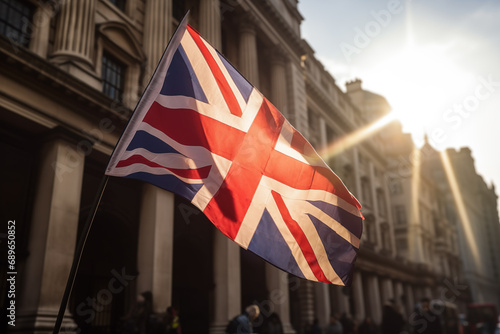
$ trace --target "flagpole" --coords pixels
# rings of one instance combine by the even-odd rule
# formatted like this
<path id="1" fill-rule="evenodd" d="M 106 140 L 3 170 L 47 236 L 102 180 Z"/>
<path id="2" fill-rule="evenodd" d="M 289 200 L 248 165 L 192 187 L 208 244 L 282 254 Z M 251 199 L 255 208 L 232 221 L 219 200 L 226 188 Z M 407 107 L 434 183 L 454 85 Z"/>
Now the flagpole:
<path id="1" fill-rule="evenodd" d="M 81 233 L 75 252 L 71 269 L 69 275 L 64 293 L 59 310 L 53 332 L 53 334 L 58 334 L 60 330 L 65 311 L 72 291 L 82 256 L 84 248 L 98 208 L 108 181 L 109 177 L 108 175 L 104 175 L 99 186 L 97 193 L 86 221 Z"/>

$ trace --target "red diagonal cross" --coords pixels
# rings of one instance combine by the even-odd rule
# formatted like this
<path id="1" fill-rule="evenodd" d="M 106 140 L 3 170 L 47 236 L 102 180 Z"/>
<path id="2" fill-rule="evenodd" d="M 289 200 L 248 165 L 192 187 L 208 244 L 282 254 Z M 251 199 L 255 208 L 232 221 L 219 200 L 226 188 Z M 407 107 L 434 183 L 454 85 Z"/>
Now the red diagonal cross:
<path id="1" fill-rule="evenodd" d="M 335 194 L 347 200 L 351 199 L 351 204 L 356 205 L 355 201 L 339 179 L 328 168 L 309 165 L 292 158 L 274 149 L 283 125 L 284 119 L 274 106 L 264 98 L 261 106 L 252 124 L 247 133 L 190 109 L 170 109 L 162 106 L 155 102 L 145 117 L 143 121 L 158 129 L 180 144 L 188 146 L 200 146 L 233 162 L 223 183 L 220 188 L 204 211 L 209 218 L 213 217 L 212 222 L 222 222 L 220 226 L 216 226 L 224 233 L 234 239 L 245 216 L 254 194 L 263 175 L 274 179 L 293 188 L 305 190 L 309 189 L 324 190 Z M 308 153 L 314 150 L 297 131 L 291 143 L 293 148 L 302 153 Z M 238 197 L 238 201 L 233 200 Z"/>
<path id="2" fill-rule="evenodd" d="M 174 110 L 163 107 L 155 102 L 143 121 L 154 126 L 181 144 L 191 146 L 202 146 L 214 153 L 232 161 L 231 166 L 222 184 L 204 210 L 205 215 L 225 234 L 234 240 L 256 192 L 263 175 L 271 178 L 297 189 L 317 189 L 343 195 L 343 198 L 352 198 L 341 182 L 328 168 L 309 165 L 292 158 L 274 149 L 284 122 L 284 118 L 265 98 L 252 124 L 247 133 L 203 115 L 190 109 Z M 279 193 L 273 192 L 273 197 L 285 222 L 291 231 L 312 271 L 319 281 L 328 282 L 307 239 L 297 223 L 292 219 Z M 294 132 L 291 147 L 304 154 L 311 155 L 313 149 L 298 132 Z"/>

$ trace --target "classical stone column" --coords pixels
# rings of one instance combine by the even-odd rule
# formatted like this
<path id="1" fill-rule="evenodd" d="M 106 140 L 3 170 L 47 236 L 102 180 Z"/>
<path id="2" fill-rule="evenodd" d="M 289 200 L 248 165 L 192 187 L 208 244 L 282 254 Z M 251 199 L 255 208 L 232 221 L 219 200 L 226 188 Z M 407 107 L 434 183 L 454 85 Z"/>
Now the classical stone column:
<path id="1" fill-rule="evenodd" d="M 367 292 L 369 304 L 367 309 L 370 313 L 375 323 L 380 324 L 382 319 L 382 305 L 380 295 L 378 278 L 375 274 L 371 276 L 367 277 L 367 289 L 366 294 Z"/>
<path id="2" fill-rule="evenodd" d="M 53 4 L 49 2 L 45 3 L 41 3 L 37 8 L 33 18 L 33 28 L 31 40 L 30 45 L 30 50 L 38 55 L 43 58 L 47 58 L 47 52 L 49 43 L 50 23 L 51 20 L 54 15 L 54 11 Z"/>
<path id="3" fill-rule="evenodd" d="M 239 31 L 240 35 L 239 52 L 239 70 L 251 84 L 257 87 L 259 86 L 259 76 L 258 59 L 257 46 L 256 29 L 254 19 L 247 18 L 240 24 Z"/>
<path id="4" fill-rule="evenodd" d="M 209 42 L 218 50 L 220 51 L 222 46 L 221 37 L 221 28 L 220 5 L 219 0 L 204 0 L 200 2 L 200 10 L 199 25 L 200 32 L 204 37 Z"/>
<path id="5" fill-rule="evenodd" d="M 406 303 L 405 305 L 408 316 L 409 315 L 413 312 L 415 306 L 415 302 L 413 289 L 411 285 L 410 284 L 408 284 L 404 286 L 405 291 Z"/>
<path id="6" fill-rule="evenodd" d="M 330 301 L 330 297 L 328 289 L 329 285 L 325 283 L 318 283 L 314 285 L 315 299 L 315 310 L 316 308 L 315 316 L 319 321 L 320 327 L 324 327 L 328 325 L 331 312 Z"/>
<path id="7" fill-rule="evenodd" d="M 349 314 L 350 310 L 349 297 L 343 292 L 345 288 L 341 286 L 330 286 L 330 294 L 331 306 L 332 314 L 340 316 L 344 313 Z"/>
<path id="8" fill-rule="evenodd" d="M 16 301 L 17 313 L 16 330 L 35 333 L 52 332 L 56 319 L 73 260 L 79 221 L 80 201 L 85 157 L 82 151 L 77 150 L 77 143 L 84 138 L 77 137 L 66 130 L 56 128 L 48 135 L 41 151 L 37 185 L 34 202 L 29 243 L 29 255 L 26 262 L 21 286 L 16 289 L 16 295 L 20 295 L 20 299 Z M 70 313 L 67 309 L 65 315 L 61 329 L 75 327 Z"/>
<path id="9" fill-rule="evenodd" d="M 269 293 L 269 299 L 274 310 L 278 315 L 282 323 L 284 334 L 291 333 L 295 333 L 290 322 L 290 305 L 288 285 L 288 274 L 285 272 L 267 263 L 266 264 L 266 282 Z"/>
<path id="10" fill-rule="evenodd" d="M 324 118 L 322 116 L 319 120 L 320 138 L 320 150 L 326 150 L 328 146 L 331 143 L 328 143 L 327 130 L 327 126 Z"/>
<path id="11" fill-rule="evenodd" d="M 353 316 L 355 321 L 361 323 L 365 318 L 365 304 L 364 300 L 365 296 L 363 290 L 363 278 L 360 272 L 355 272 L 354 274 L 352 292 L 353 292 L 353 296 L 355 312 Z"/>
<path id="12" fill-rule="evenodd" d="M 303 69 L 297 59 L 292 59 L 286 63 L 287 75 L 287 83 L 289 95 L 288 96 L 288 112 L 289 120 L 293 126 L 307 138 L 309 134 L 309 130 L 307 114 L 306 86 Z"/>
<path id="13" fill-rule="evenodd" d="M 389 278 L 385 278 L 381 280 L 382 298 L 382 304 L 384 304 L 391 299 L 394 299 L 394 290 L 392 280 Z"/>
<path id="14" fill-rule="evenodd" d="M 210 329 L 210 333 L 215 334 L 224 333 L 225 328 L 229 320 L 241 312 L 241 282 L 240 259 L 240 250 L 238 245 L 222 234 L 219 230 L 215 229 L 214 232 L 214 281 L 215 285 L 214 292 L 214 319 Z"/>
<path id="15" fill-rule="evenodd" d="M 144 87 L 147 85 L 158 63 L 171 36 L 172 19 L 172 0 L 147 0 L 145 8 L 144 41 L 143 39 L 144 51 L 147 58 L 147 63 L 144 75 L 144 79 L 143 83 Z"/>
<path id="16" fill-rule="evenodd" d="M 64 0 L 60 2 L 60 11 L 57 26 L 55 42 L 53 55 L 54 59 L 63 62 L 67 60 L 73 60 L 79 63 L 83 63 L 92 66 L 92 52 L 94 48 L 94 33 L 96 0 Z"/>
<path id="17" fill-rule="evenodd" d="M 288 116 L 288 106 L 287 83 L 286 69 L 285 64 L 286 60 L 285 56 L 285 52 L 280 46 L 276 46 L 273 51 L 271 59 L 271 81 L 271 101 L 282 114 L 286 117 Z"/>
<path id="18" fill-rule="evenodd" d="M 394 298 L 396 303 L 401 310 L 404 316 L 405 316 L 409 313 L 406 312 L 406 306 L 404 303 L 404 299 L 402 298 L 405 294 L 404 289 L 403 291 L 403 286 L 402 282 L 398 281 L 393 284 L 394 286 Z"/>
<path id="19" fill-rule="evenodd" d="M 377 203 L 379 199 L 378 198 L 375 186 L 376 182 L 375 171 L 375 167 L 372 161 L 369 161 L 369 169 L 370 187 L 372 202 L 372 209 L 374 214 L 376 218 L 375 233 L 376 231 L 376 248 L 381 249 L 386 246 L 382 245 L 383 241 L 381 233 L 380 218 L 379 208 Z"/>
<path id="20" fill-rule="evenodd" d="M 359 198 L 360 198 L 362 194 L 361 183 L 360 166 L 359 155 L 359 151 L 355 146 L 352 151 L 354 164 L 355 185 L 355 191 L 356 191 L 355 195 Z"/>
<path id="21" fill-rule="evenodd" d="M 139 275 L 137 281 L 137 292 L 151 291 L 153 295 L 153 308 L 156 313 L 165 312 L 167 306 L 171 306 L 172 290 L 173 241 L 174 221 L 174 208 L 175 202 L 173 194 L 169 192 L 149 184 L 144 184 L 143 189 L 141 207 L 138 246 L 138 265 Z"/>
<path id="22" fill-rule="evenodd" d="M 315 315 L 314 306 L 314 301 L 313 282 L 304 280 L 300 283 L 298 294 L 299 292 L 300 312 L 300 317 L 299 321 L 301 328 L 298 329 L 299 334 L 304 330 L 305 326 L 312 323 L 314 319 Z"/>

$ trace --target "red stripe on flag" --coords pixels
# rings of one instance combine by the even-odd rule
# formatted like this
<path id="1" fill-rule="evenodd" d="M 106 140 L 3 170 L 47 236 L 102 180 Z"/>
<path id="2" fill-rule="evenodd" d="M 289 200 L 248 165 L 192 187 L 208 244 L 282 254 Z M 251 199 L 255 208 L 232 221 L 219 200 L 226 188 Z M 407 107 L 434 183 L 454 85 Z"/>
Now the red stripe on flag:
<path id="1" fill-rule="evenodd" d="M 299 225 L 291 216 L 281 196 L 276 191 L 271 191 L 273 197 L 277 205 L 281 215 L 288 228 L 297 242 L 301 250 L 313 273 L 318 280 L 322 282 L 331 283 L 326 277 L 319 264 L 313 249 L 308 240 L 306 236 Z"/>
<path id="2" fill-rule="evenodd" d="M 220 188 L 206 207 L 204 212 L 219 229 L 230 238 L 234 240 L 251 203 L 256 190 L 265 171 L 270 156 L 278 139 L 284 119 L 280 113 L 273 113 L 269 107 L 270 103 L 265 100 L 258 112 L 236 155 L 233 160 L 230 170 Z"/>
<path id="3" fill-rule="evenodd" d="M 238 147 L 243 140 L 245 133 L 233 127 L 189 109 L 170 109 L 162 106 L 155 101 L 144 118 L 144 122 L 159 130 L 174 140 L 181 144 L 188 146 L 201 146 L 214 153 L 227 159 L 232 160 L 236 152 Z"/>
<path id="4" fill-rule="evenodd" d="M 323 190 L 334 194 L 340 197 L 352 205 L 360 208 L 361 206 L 357 200 L 353 197 L 342 182 L 329 168 L 318 166 L 312 166 L 290 157 L 278 151 L 273 151 L 266 169 L 266 176 L 274 179 L 285 184 L 289 184 L 294 188 L 304 190 L 312 189 L 315 190 Z M 293 179 L 293 183 L 289 182 Z"/>
<path id="5" fill-rule="evenodd" d="M 233 91 L 229 85 L 226 79 L 221 70 L 216 62 L 213 58 L 212 55 L 199 35 L 194 29 L 189 26 L 188 25 L 187 29 L 202 53 L 209 67 L 212 72 L 228 106 L 232 114 L 241 117 L 242 115 L 242 111 Z"/>
<path id="6" fill-rule="evenodd" d="M 211 167 L 212 166 L 205 166 L 200 168 L 194 169 L 184 169 L 170 168 L 151 161 L 140 155 L 134 155 L 119 162 L 116 167 L 126 167 L 137 163 L 146 165 L 152 167 L 157 167 L 165 169 L 170 171 L 176 175 L 184 178 L 193 179 L 204 179 L 208 177 Z"/>

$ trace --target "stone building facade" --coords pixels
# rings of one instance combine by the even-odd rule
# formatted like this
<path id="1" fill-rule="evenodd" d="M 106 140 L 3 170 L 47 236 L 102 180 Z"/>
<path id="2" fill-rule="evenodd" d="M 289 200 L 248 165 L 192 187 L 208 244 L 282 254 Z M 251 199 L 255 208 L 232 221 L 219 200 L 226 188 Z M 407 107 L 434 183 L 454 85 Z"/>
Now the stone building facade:
<path id="1" fill-rule="evenodd" d="M 211 43 L 305 135 L 364 206 L 365 226 L 353 286 L 348 288 L 309 282 L 287 275 L 240 248 L 220 233 L 202 214 L 183 199 L 155 187 L 132 180 L 111 178 L 99 206 L 66 314 L 62 329 L 78 326 L 82 333 L 119 333 L 121 320 L 134 305 L 137 293 L 152 291 L 154 312 L 160 314 L 171 304 L 179 310 L 185 333 L 222 333 L 229 319 L 240 313 L 245 304 L 256 303 L 262 308 L 262 322 L 273 312 L 280 316 L 285 333 L 300 333 L 317 317 L 321 326 L 326 325 L 331 314 L 347 314 L 359 322 L 369 315 L 379 324 L 382 318 L 382 304 L 393 298 L 408 317 L 419 297 L 436 297 L 444 278 L 453 279 L 458 267 L 453 236 L 440 241 L 431 221 L 444 230 L 454 232 L 433 197 L 434 184 L 424 181 L 430 197 L 420 203 L 422 214 L 415 220 L 394 211 L 397 205 L 409 205 L 407 197 L 396 198 L 387 175 L 393 167 L 387 152 L 387 140 L 378 133 L 353 145 L 349 134 L 356 133 L 387 112 L 389 106 L 381 96 L 362 90 L 360 82 L 350 83 L 345 94 L 314 56 L 314 51 L 300 36 L 301 17 L 295 0 L 251 1 L 247 0 L 83 0 L 58 1 L 0 0 L 2 16 L 0 22 L 0 120 L 0 150 L 9 162 L 1 164 L 1 221 L 16 220 L 16 327 L 8 330 L 23 333 L 51 333 L 73 257 L 76 242 L 95 196 L 108 158 L 174 30 L 186 11 L 190 8 L 190 23 Z M 411 240 L 404 237 L 417 228 L 418 256 L 409 253 Z M 2 277 L 1 303 L 8 304 L 6 278 Z M 442 255 L 430 262 L 426 247 Z M 402 188 L 410 187 L 410 178 L 402 177 Z M 449 270 L 441 269 L 441 261 L 447 262 Z"/>
<path id="2" fill-rule="evenodd" d="M 500 236 L 500 225 L 497 206 L 498 199 L 494 185 L 487 185 L 483 178 L 477 174 L 471 150 L 465 147 L 459 150 L 449 149 L 441 153 L 427 145 L 424 166 L 426 171 L 443 194 L 443 203 L 457 230 L 457 241 L 463 266 L 463 276 L 469 287 L 472 301 L 479 303 L 494 303 L 500 309 L 500 288 L 498 283 L 500 279 L 500 247 L 497 241 Z"/>

